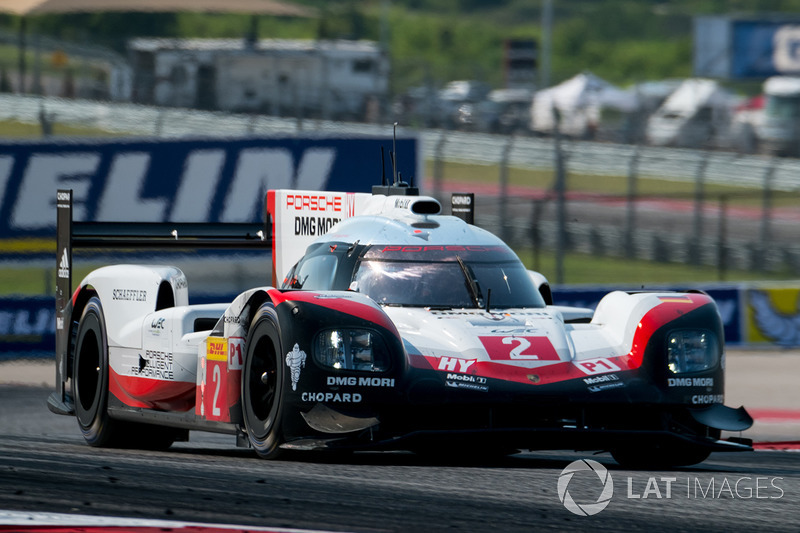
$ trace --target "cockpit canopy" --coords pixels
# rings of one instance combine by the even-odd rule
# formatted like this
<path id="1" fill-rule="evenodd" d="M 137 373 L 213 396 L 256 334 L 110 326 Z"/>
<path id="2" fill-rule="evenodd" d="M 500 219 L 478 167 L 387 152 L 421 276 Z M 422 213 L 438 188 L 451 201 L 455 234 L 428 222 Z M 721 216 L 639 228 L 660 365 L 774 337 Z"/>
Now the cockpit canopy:
<path id="1" fill-rule="evenodd" d="M 535 308 L 545 307 L 545 302 L 516 255 L 506 245 L 476 246 L 452 245 L 381 245 L 361 246 L 342 243 L 326 243 L 310 249 L 307 254 L 290 272 L 282 287 L 288 289 L 327 290 L 353 290 L 365 294 L 381 305 L 417 307 L 450 308 Z"/>

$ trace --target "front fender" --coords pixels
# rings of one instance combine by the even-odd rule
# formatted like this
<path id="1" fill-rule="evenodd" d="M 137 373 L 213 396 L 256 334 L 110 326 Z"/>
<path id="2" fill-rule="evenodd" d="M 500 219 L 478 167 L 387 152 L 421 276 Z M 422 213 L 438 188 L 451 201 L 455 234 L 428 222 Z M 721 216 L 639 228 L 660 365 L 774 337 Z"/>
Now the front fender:
<path id="1" fill-rule="evenodd" d="M 397 328 L 381 308 L 370 299 L 360 294 L 347 291 L 312 292 L 308 291 L 269 291 L 279 318 L 283 352 L 282 363 L 288 367 L 285 376 L 285 408 L 284 429 L 286 438 L 306 437 L 310 434 L 338 432 L 343 433 L 363 428 L 363 423 L 354 421 L 370 420 L 381 412 L 381 406 L 401 403 L 408 373 L 407 359 Z M 388 368 L 375 371 L 328 367 L 318 353 L 317 343 L 321 333 L 336 330 L 344 331 L 353 329 L 364 330 L 372 335 L 374 353 L 384 349 L 390 362 Z M 346 423 L 322 424 L 319 412 L 332 420 L 337 420 L 333 413 L 346 414 Z"/>

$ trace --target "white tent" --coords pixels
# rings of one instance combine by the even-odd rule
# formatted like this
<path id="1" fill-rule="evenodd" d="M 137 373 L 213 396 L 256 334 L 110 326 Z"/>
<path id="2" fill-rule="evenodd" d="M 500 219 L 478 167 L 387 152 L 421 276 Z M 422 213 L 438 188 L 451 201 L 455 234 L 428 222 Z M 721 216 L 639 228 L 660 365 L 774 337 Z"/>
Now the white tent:
<path id="1" fill-rule="evenodd" d="M 602 109 L 613 109 L 622 113 L 635 111 L 638 106 L 636 92 L 623 90 L 586 71 L 556 86 L 537 92 L 534 97 L 531 112 L 532 129 L 544 133 L 552 133 L 554 129 L 554 109 L 560 116 L 560 132 L 566 135 L 584 137 L 591 135 L 599 125 Z"/>

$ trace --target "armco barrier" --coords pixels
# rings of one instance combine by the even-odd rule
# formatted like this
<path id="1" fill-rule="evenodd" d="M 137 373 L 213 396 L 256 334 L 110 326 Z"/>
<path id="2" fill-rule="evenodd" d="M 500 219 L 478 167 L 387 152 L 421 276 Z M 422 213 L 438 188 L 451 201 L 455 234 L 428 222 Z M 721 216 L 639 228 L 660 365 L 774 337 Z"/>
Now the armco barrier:
<path id="1" fill-rule="evenodd" d="M 788 348 L 800 346 L 800 285 L 760 284 L 744 284 L 740 285 L 716 286 L 705 290 L 717 303 L 724 326 L 726 344 L 733 346 L 772 347 Z M 0 297 L 0 359 L 21 358 L 52 357 L 54 352 L 55 326 L 54 299 L 49 297 Z M 559 305 L 570 305 L 594 308 L 603 295 L 617 288 L 607 287 L 556 287 L 553 292 L 555 303 Z M 232 301 L 236 294 L 192 296 L 192 304 Z M 665 290 L 685 289 L 685 287 L 658 287 Z"/>
<path id="2" fill-rule="evenodd" d="M 263 220 L 263 201 L 266 190 L 284 188 L 357 192 L 371 192 L 371 186 L 381 184 L 381 163 L 384 158 L 386 175 L 391 179 L 390 153 L 394 144 L 391 137 L 352 137 L 310 136 L 303 137 L 168 140 L 162 139 L 113 141 L 71 140 L 0 143 L 0 239 L 54 237 L 56 189 L 73 189 L 76 221 L 175 222 L 259 222 Z M 417 138 L 405 137 L 396 141 L 397 168 L 407 182 L 419 173 Z"/>

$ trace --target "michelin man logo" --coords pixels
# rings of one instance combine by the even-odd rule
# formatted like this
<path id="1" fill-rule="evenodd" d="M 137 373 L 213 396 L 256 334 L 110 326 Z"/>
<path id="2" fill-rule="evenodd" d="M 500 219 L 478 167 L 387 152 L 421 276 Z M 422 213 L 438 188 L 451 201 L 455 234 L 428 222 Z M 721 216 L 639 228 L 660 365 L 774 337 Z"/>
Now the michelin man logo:
<path id="1" fill-rule="evenodd" d="M 558 495 L 560 500 L 569 511 L 577 515 L 584 516 L 592 516 L 602 511 L 609 503 L 613 495 L 613 481 L 607 469 L 601 464 L 590 459 L 584 459 L 570 463 L 562 472 L 559 477 L 557 488 Z M 591 503 L 577 503 L 570 494 L 568 488 L 569 484 L 575 473 L 582 472 L 593 472 L 597 475 L 602 484 L 602 492 L 595 502 Z"/>
<path id="2" fill-rule="evenodd" d="M 305 365 L 306 357 L 306 353 L 298 348 L 299 346 L 296 342 L 292 351 L 287 353 L 286 358 L 286 365 L 290 368 L 292 385 L 292 389 L 296 390 L 297 385 L 300 376 L 301 370 Z"/>

